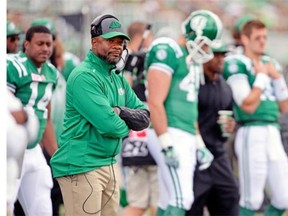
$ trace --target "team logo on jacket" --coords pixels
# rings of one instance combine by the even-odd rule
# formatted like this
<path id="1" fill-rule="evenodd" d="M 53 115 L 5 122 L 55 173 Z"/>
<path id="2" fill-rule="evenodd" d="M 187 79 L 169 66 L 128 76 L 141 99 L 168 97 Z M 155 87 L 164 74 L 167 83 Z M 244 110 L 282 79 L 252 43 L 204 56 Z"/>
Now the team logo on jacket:
<path id="1" fill-rule="evenodd" d="M 125 92 L 123 88 L 119 88 L 118 90 L 118 94 L 121 96 L 124 95 Z"/>

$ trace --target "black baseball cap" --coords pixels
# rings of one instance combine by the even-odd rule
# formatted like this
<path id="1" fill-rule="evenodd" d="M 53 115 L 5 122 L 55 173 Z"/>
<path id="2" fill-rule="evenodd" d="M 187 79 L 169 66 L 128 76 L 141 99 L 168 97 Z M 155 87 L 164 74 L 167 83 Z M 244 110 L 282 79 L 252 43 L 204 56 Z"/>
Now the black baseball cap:
<path id="1" fill-rule="evenodd" d="M 124 32 L 121 24 L 117 18 L 112 15 L 102 15 L 97 17 L 96 17 L 91 24 L 91 38 L 93 38 L 99 36 L 105 39 L 107 39 L 115 37 L 123 37 L 128 40 L 130 40 L 130 39 Z"/>

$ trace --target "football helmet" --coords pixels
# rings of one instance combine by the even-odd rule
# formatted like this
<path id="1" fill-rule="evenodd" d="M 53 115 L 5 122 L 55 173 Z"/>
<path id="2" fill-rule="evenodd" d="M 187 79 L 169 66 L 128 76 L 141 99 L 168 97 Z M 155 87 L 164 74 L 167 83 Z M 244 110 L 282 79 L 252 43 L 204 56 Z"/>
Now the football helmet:
<path id="1" fill-rule="evenodd" d="M 191 13 L 189 17 L 182 23 L 182 32 L 185 36 L 186 40 L 186 46 L 189 53 L 189 57 L 194 61 L 198 63 L 202 64 L 208 61 L 213 58 L 213 53 L 210 48 L 217 45 L 223 30 L 223 26 L 222 22 L 217 15 L 210 11 L 206 10 L 198 10 Z"/>

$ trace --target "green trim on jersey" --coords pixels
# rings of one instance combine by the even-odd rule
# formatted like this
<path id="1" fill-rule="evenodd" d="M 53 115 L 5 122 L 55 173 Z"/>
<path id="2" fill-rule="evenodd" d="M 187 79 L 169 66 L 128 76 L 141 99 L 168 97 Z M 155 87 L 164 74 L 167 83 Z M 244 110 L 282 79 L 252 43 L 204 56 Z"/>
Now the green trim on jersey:
<path id="1" fill-rule="evenodd" d="M 41 68 L 40 73 L 34 64 L 24 53 L 20 53 L 16 55 L 7 55 L 7 85 L 8 89 L 14 93 L 16 97 L 20 99 L 26 110 L 26 111 L 31 112 L 36 114 L 39 120 L 40 125 L 38 136 L 35 142 L 28 146 L 33 149 L 41 140 L 46 127 L 48 114 L 47 106 L 51 100 L 52 94 L 55 88 L 59 74 L 57 70 L 52 64 L 48 63 L 44 63 Z"/>
<path id="2" fill-rule="evenodd" d="M 114 73 L 114 65 L 110 65 L 106 63 L 98 57 L 91 51 L 89 51 L 84 61 L 73 70 L 68 79 L 66 89 L 66 104 L 63 131 L 60 137 L 59 148 L 53 156 L 51 160 L 51 165 L 54 177 L 58 177 L 88 172 L 97 168 L 110 165 L 116 163 L 116 155 L 119 154 L 122 144 L 122 138 L 128 135 L 129 129 L 124 121 L 114 112 L 113 107 L 118 106 L 123 106 L 135 109 L 146 109 L 145 105 L 139 100 L 124 77 Z"/>
<path id="3" fill-rule="evenodd" d="M 277 121 L 279 116 L 279 110 L 278 103 L 276 99 L 272 84 L 272 80 L 265 88 L 261 96 L 261 100 L 259 105 L 253 114 L 249 114 L 245 112 L 235 103 L 234 106 L 234 112 L 236 120 L 242 122 L 248 122 L 244 125 L 266 125 L 271 124 L 278 125 Z M 233 79 L 237 79 L 237 76 L 244 76 L 248 81 L 251 88 L 252 88 L 256 77 L 251 59 L 250 59 L 244 55 L 232 55 L 225 58 L 224 69 L 223 73 L 224 79 L 232 81 L 229 83 L 233 83 Z M 279 64 L 276 64 L 276 61 L 267 56 L 262 56 L 262 63 L 271 62 L 276 65 L 276 69 L 280 69 Z M 270 123 L 274 121 L 276 123 Z"/>
<path id="4" fill-rule="evenodd" d="M 173 40 L 169 38 L 160 38 L 154 41 L 147 54 L 145 65 L 146 72 L 150 68 L 155 68 L 171 75 L 172 78 L 169 91 L 164 103 L 169 127 L 174 127 L 188 132 L 192 134 L 196 134 L 196 124 L 198 116 L 198 96 L 200 76 L 202 69 L 200 65 L 194 64 L 189 69 L 186 62 L 186 57 L 188 56 L 188 52 L 185 48 L 181 47 Z"/>

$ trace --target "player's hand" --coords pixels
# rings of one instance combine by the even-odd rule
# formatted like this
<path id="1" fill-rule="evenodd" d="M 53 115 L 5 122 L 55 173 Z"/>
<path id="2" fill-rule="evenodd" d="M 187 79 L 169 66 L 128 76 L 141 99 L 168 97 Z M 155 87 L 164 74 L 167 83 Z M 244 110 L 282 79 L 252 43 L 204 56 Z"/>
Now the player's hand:
<path id="1" fill-rule="evenodd" d="M 179 167 L 179 163 L 177 155 L 176 155 L 173 147 L 171 146 L 168 147 L 163 149 L 162 150 L 162 151 L 164 155 L 165 159 L 165 163 L 170 167 L 177 168 Z"/>
<path id="2" fill-rule="evenodd" d="M 256 74 L 259 73 L 263 73 L 267 75 L 269 75 L 267 64 L 262 63 L 264 62 L 258 61 L 254 59 L 253 62 L 254 69 Z"/>
<path id="3" fill-rule="evenodd" d="M 211 164 L 214 158 L 214 157 L 210 151 L 204 146 L 205 147 L 199 148 L 197 150 L 197 160 L 200 165 L 199 168 L 199 170 L 204 170 L 208 168 Z"/>
<path id="4" fill-rule="evenodd" d="M 224 128 L 224 130 L 228 133 L 232 134 L 234 132 L 236 125 L 235 119 L 232 117 L 230 117 L 227 122 L 227 123 Z"/>
<path id="5" fill-rule="evenodd" d="M 120 114 L 120 109 L 117 107 L 113 107 L 114 112 L 118 115 Z"/>
<path id="6" fill-rule="evenodd" d="M 226 116 L 220 115 L 217 121 L 217 122 L 219 125 L 221 129 L 222 133 L 223 136 L 224 134 L 224 137 L 228 137 L 229 136 L 234 132 L 236 125 L 235 119 L 231 116 Z"/>
<path id="7" fill-rule="evenodd" d="M 270 62 L 266 64 L 266 65 L 268 72 L 269 76 L 274 79 L 277 79 L 281 77 L 281 73 L 279 73 L 276 69 L 275 65 Z"/>

